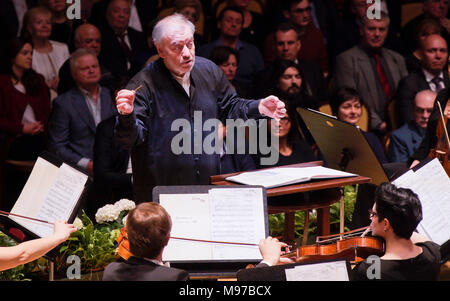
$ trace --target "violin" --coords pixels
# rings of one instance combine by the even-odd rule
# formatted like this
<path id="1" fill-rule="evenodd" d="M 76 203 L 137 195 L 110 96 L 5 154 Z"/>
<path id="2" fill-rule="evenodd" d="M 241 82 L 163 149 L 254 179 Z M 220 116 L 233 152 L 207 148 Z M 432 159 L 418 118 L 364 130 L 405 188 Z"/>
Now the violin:
<path id="1" fill-rule="evenodd" d="M 305 263 L 310 262 L 321 261 L 329 259 L 346 259 L 356 263 L 363 260 L 369 256 L 372 255 L 382 256 L 385 251 L 384 241 L 379 237 L 365 236 L 370 229 L 369 227 L 362 228 L 338 234 L 325 236 L 318 236 L 315 244 L 299 247 L 295 250 L 282 255 L 281 257 L 294 259 L 296 263 L 301 262 Z M 361 234 L 361 236 L 356 236 Z"/>
<path id="2" fill-rule="evenodd" d="M 450 163 L 449 159 L 450 151 L 450 141 L 449 136 L 446 125 L 448 120 L 447 116 L 443 114 L 443 112 L 440 104 L 437 100 L 437 105 L 439 109 L 440 116 L 436 131 L 437 142 L 436 147 L 431 149 L 428 155 L 428 157 L 432 159 L 436 158 L 439 160 L 447 174 L 450 176 Z M 449 106 L 449 104 L 446 105 Z"/>

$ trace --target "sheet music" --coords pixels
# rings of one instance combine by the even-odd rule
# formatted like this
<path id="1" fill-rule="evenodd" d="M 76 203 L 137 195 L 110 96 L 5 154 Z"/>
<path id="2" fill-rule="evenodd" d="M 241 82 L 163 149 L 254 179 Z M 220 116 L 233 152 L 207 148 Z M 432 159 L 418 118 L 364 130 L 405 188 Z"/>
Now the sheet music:
<path id="1" fill-rule="evenodd" d="M 209 219 L 204 219 L 205 216 L 209 217 L 209 198 L 208 194 L 160 194 L 160 204 L 168 213 L 171 217 L 172 221 L 171 237 L 199 239 L 202 240 L 210 240 L 210 226 Z M 185 260 L 188 258 L 193 260 L 212 259 L 212 251 L 209 243 L 205 243 L 186 241 L 174 239 L 170 239 L 168 244 L 163 253 L 163 261 Z"/>
<path id="2" fill-rule="evenodd" d="M 52 223 L 57 220 L 68 220 L 72 211 L 84 188 L 84 186 L 88 178 L 88 176 L 63 163 L 59 169 L 51 187 L 48 192 L 44 200 L 41 204 L 36 214 L 25 214 L 27 216 L 42 220 L 47 221 Z M 46 237 L 52 235 L 54 229 L 53 225 L 26 220 L 18 218 L 14 218 L 14 220 L 34 233 L 41 237 Z M 21 204 L 22 209 L 26 204 Z"/>
<path id="3" fill-rule="evenodd" d="M 423 219 L 419 225 L 418 229 L 419 233 L 424 234 L 437 244 L 441 245 L 450 239 L 450 179 L 443 168 L 438 159 L 434 159 L 415 172 L 411 170 L 392 182 L 399 187 L 408 188 L 412 190 L 418 195 L 421 202 L 422 208 Z"/>
<path id="4" fill-rule="evenodd" d="M 171 217 L 172 221 L 171 237 L 187 238 L 211 241 L 244 243 L 251 244 L 258 244 L 260 239 L 265 238 L 265 220 L 262 188 L 236 188 L 230 189 L 224 188 L 222 189 L 210 189 L 208 194 L 160 194 L 159 199 L 160 204 L 164 207 Z M 170 239 L 168 244 L 163 253 L 163 261 L 222 260 L 257 259 L 261 259 L 258 246 L 248 246 Z"/>
<path id="5" fill-rule="evenodd" d="M 211 240 L 216 241 L 234 242 L 252 244 L 258 244 L 260 239 L 265 239 L 265 234 L 264 211 L 262 199 L 262 190 L 258 188 L 234 188 L 232 189 L 223 188 L 219 189 L 210 189 L 209 194 L 211 204 L 210 208 L 211 224 Z M 262 259 L 259 250 L 258 246 L 247 246 L 227 245 L 213 244 L 213 257 L 216 259 Z"/>
<path id="6" fill-rule="evenodd" d="M 304 182 L 314 179 L 322 179 L 357 176 L 353 174 L 320 166 L 313 166 L 311 167 L 282 167 L 265 170 L 240 173 L 239 175 L 227 177 L 226 180 L 248 185 L 260 185 L 266 188 L 270 188 Z"/>
<path id="7" fill-rule="evenodd" d="M 349 281 L 348 273 L 347 268 L 346 261 L 337 261 L 333 262 L 329 262 L 294 266 L 294 268 L 285 270 L 286 280 L 289 281 Z"/>

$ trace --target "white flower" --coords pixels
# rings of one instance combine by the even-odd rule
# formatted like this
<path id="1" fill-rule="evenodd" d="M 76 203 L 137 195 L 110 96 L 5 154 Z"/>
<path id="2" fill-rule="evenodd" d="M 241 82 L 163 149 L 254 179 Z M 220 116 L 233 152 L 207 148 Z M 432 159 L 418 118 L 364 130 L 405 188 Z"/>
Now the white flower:
<path id="1" fill-rule="evenodd" d="M 136 206 L 134 202 L 130 200 L 126 199 L 122 199 L 118 201 L 113 205 L 117 207 L 119 211 L 123 211 L 125 210 L 129 211 L 135 208 Z"/>
<path id="2" fill-rule="evenodd" d="M 125 216 L 124 217 L 122 220 L 122 224 L 125 225 L 126 225 L 126 221 L 127 221 L 128 214 Z"/>
<path id="3" fill-rule="evenodd" d="M 77 217 L 76 217 L 73 223 L 73 225 L 78 229 L 76 230 L 81 230 L 83 228 L 83 224 L 81 219 Z"/>
<path id="4" fill-rule="evenodd" d="M 101 208 L 99 208 L 95 216 L 97 223 L 111 222 L 115 220 L 119 217 L 121 211 L 117 206 L 110 204 L 108 204 Z"/>

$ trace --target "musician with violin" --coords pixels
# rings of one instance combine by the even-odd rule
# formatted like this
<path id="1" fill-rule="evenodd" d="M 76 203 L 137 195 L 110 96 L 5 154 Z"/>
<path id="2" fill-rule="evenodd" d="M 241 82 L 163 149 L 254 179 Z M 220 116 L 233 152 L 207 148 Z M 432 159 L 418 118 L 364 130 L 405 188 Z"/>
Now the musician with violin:
<path id="1" fill-rule="evenodd" d="M 171 217 L 163 207 L 157 203 L 151 202 L 145 202 L 138 205 L 134 209 L 129 212 L 126 223 L 126 234 L 129 247 L 127 257 L 123 253 L 124 240 L 119 247 L 119 254 L 127 259 L 122 258 L 115 262 L 109 264 L 105 269 L 102 281 L 177 281 L 188 280 L 189 276 L 187 272 L 183 270 L 169 267 L 168 263 L 162 263 L 162 253 L 170 238 L 170 234 L 172 225 Z M 263 260 L 257 267 L 269 266 L 277 264 L 280 260 L 281 248 L 288 246 L 274 238 L 269 237 L 260 241 L 259 246 Z M 290 259 L 284 259 L 285 262 Z"/>
<path id="2" fill-rule="evenodd" d="M 450 175 L 449 152 L 450 144 L 448 135 L 450 128 L 450 123 L 448 120 L 450 117 L 450 88 L 447 88 L 440 91 L 437 96 L 434 109 L 430 117 L 427 130 L 421 144 L 414 154 L 410 159 L 411 168 L 418 164 L 421 161 L 427 158 L 439 158 L 446 172 Z"/>
<path id="3" fill-rule="evenodd" d="M 392 184 L 388 183 L 382 183 L 377 189 L 375 195 L 375 203 L 370 213 L 372 235 L 380 237 L 385 240 L 385 252 L 380 261 L 380 280 L 437 280 L 440 270 L 440 248 L 437 244 L 422 237 L 414 231 L 422 218 L 422 211 L 421 204 L 416 194 L 409 189 L 399 188 Z M 362 261 L 356 265 L 353 271 L 354 280 L 369 280 L 368 271 L 371 265 L 366 261 Z"/>
<path id="4" fill-rule="evenodd" d="M 26 241 L 16 246 L 8 247 L 0 247 L 0 271 L 6 270 L 35 260 L 41 257 L 68 239 L 71 233 L 77 230 L 73 224 L 68 224 L 62 221 L 56 221 L 54 224 L 54 234 L 43 238 Z"/>

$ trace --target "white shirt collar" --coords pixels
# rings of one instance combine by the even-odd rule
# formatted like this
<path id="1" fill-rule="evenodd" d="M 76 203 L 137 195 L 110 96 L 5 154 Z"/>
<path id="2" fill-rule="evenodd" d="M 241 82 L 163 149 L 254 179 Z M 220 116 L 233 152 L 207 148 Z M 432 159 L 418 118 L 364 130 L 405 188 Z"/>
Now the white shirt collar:
<path id="1" fill-rule="evenodd" d="M 189 92 L 190 84 L 190 72 L 186 72 L 183 77 L 178 76 L 171 72 L 172 75 L 177 81 L 183 87 L 189 97 L 190 94 Z"/>
<path id="2" fill-rule="evenodd" d="M 424 73 L 427 83 L 428 82 L 432 81 L 436 76 L 431 73 L 428 71 L 424 69 L 422 69 Z M 443 72 L 441 71 L 439 75 L 437 77 L 441 78 L 443 81 Z"/>

